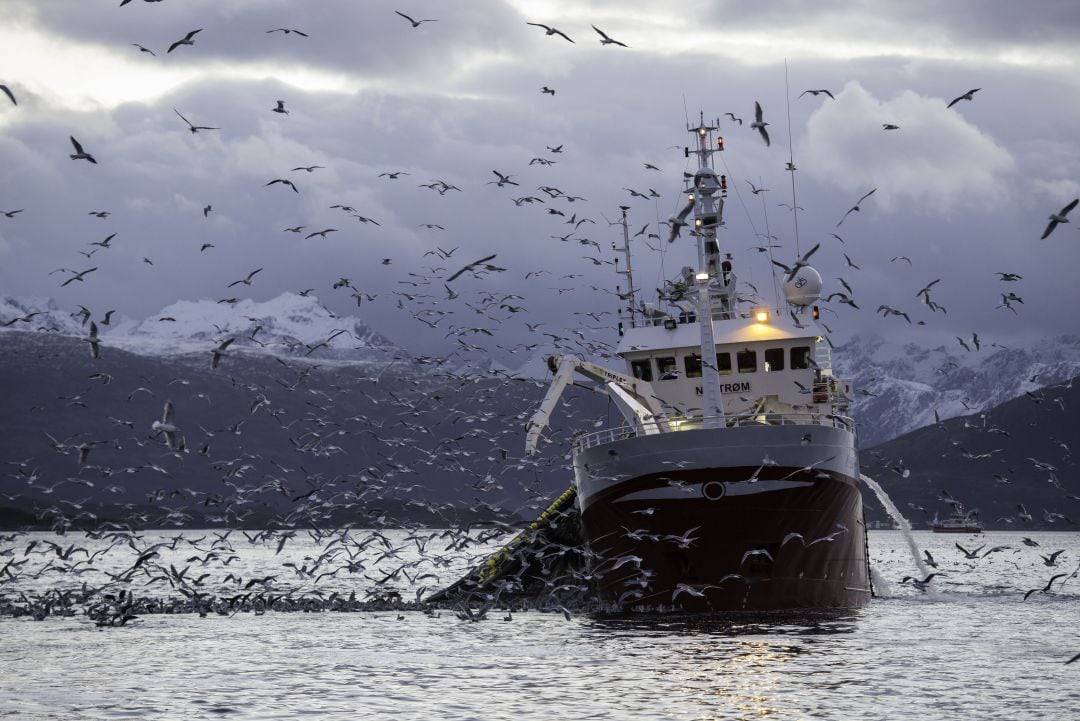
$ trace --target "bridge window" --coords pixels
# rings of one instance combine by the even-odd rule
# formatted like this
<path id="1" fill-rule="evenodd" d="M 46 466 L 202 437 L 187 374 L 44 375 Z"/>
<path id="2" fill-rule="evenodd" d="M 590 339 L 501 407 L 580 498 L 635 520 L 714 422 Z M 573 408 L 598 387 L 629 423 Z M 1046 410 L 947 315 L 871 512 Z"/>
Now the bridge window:
<path id="1" fill-rule="evenodd" d="M 650 359 L 640 359 L 631 362 L 632 375 L 636 378 L 648 382 L 652 382 L 652 371 Z"/>
<path id="2" fill-rule="evenodd" d="M 656 359 L 658 376 L 659 380 L 670 380 L 678 377 L 677 361 L 675 357 L 660 357 Z"/>
<path id="3" fill-rule="evenodd" d="M 792 348 L 790 353 L 791 361 L 790 367 L 793 369 L 806 369 L 810 368 L 810 363 L 811 351 L 810 347 L 803 346 Z"/>
<path id="4" fill-rule="evenodd" d="M 756 351 L 745 349 L 736 353 L 737 365 L 739 373 L 754 373 L 757 369 L 757 362 Z"/>
<path id="5" fill-rule="evenodd" d="M 696 378 L 702 376 L 702 364 L 700 355 L 692 354 L 684 357 L 684 366 L 685 376 L 689 378 Z"/>
<path id="6" fill-rule="evenodd" d="M 784 366 L 785 348 L 771 348 L 764 351 L 765 368 L 765 372 L 772 372 L 784 370 Z"/>
<path id="7" fill-rule="evenodd" d="M 726 352 L 717 354 L 717 370 L 719 375 L 730 375 L 732 372 L 732 367 L 730 354 Z"/>

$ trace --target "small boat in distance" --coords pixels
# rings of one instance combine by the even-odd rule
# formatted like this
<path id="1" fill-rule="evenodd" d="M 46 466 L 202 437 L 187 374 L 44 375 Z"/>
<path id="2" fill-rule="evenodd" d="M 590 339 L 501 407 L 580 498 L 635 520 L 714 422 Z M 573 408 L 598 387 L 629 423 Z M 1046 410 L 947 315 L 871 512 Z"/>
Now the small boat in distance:
<path id="1" fill-rule="evenodd" d="M 932 531 L 936 533 L 969 533 L 976 534 L 984 532 L 984 527 L 977 517 L 977 510 L 965 511 L 963 505 L 955 502 L 951 515 L 944 519 L 939 519 L 936 514 L 929 524 Z"/>

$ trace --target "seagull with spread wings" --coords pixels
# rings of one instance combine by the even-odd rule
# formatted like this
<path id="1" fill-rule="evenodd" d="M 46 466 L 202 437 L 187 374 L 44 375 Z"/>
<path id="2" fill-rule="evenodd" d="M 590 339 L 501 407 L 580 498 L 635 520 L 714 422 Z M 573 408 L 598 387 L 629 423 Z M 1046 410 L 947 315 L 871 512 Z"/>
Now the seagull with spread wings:
<path id="1" fill-rule="evenodd" d="M 755 120 L 751 122 L 749 128 L 758 130 L 767 147 L 770 145 L 770 139 L 766 127 L 769 124 L 763 120 L 763 111 L 759 102 L 755 101 Z"/>
<path id="2" fill-rule="evenodd" d="M 959 96 L 950 101 L 947 106 L 947 109 L 952 107 L 960 101 L 965 100 L 972 101 L 975 93 L 982 89 L 980 88 L 974 88 Z"/>
<path id="3" fill-rule="evenodd" d="M 1045 239 L 1050 235 L 1059 223 L 1068 223 L 1067 214 L 1076 207 L 1080 199 L 1074 199 L 1064 207 L 1059 213 L 1049 215 L 1049 222 L 1040 239 Z"/>
<path id="4" fill-rule="evenodd" d="M 197 133 L 200 130 L 213 130 L 220 129 L 219 127 L 203 126 L 197 126 L 193 124 L 184 117 L 179 111 L 174 108 L 174 112 L 189 126 L 189 131 L 193 134 Z"/>
<path id="5" fill-rule="evenodd" d="M 544 29 L 546 35 L 559 35 L 569 42 L 574 43 L 572 39 L 563 32 L 554 27 L 539 23 L 526 22 L 527 25 L 539 27 Z"/>
<path id="6" fill-rule="evenodd" d="M 185 35 L 185 37 L 172 43 L 169 47 L 166 53 L 171 53 L 173 50 L 182 45 L 194 45 L 194 41 L 193 39 L 196 34 L 202 31 L 202 29 L 197 29 L 189 32 Z"/>
<path id="7" fill-rule="evenodd" d="M 445 283 L 451 282 L 467 271 L 472 271 L 496 257 L 496 254 L 493 254 L 467 264 L 446 279 Z"/>
<path id="8" fill-rule="evenodd" d="M 877 188 L 875 188 L 862 196 L 860 198 L 853 207 L 848 210 L 837 224 L 836 227 L 839 227 L 850 213 L 860 211 L 860 204 L 865 200 L 876 192 Z"/>
<path id="9" fill-rule="evenodd" d="M 602 45 L 614 44 L 623 47 L 629 47 L 629 46 L 608 36 L 608 35 L 594 25 L 592 27 L 601 37 L 600 41 Z"/>
<path id="10" fill-rule="evenodd" d="M 405 19 L 410 23 L 413 28 L 419 27 L 422 23 L 429 22 L 435 22 L 439 20 L 435 19 L 426 19 L 416 20 L 409 16 L 399 11 L 394 12 Z"/>
<path id="11" fill-rule="evenodd" d="M 82 146 L 73 136 L 69 136 L 72 144 L 75 150 L 75 153 L 70 155 L 70 159 L 77 160 L 82 159 L 94 164 L 98 163 L 95 158 L 84 150 Z"/>

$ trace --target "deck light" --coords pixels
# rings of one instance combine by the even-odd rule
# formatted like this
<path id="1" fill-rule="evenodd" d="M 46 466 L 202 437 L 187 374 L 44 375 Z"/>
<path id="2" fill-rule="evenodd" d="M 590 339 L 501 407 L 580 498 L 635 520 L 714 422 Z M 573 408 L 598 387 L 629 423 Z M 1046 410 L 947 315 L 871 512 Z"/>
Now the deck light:
<path id="1" fill-rule="evenodd" d="M 699 281 L 705 281 L 709 280 L 709 274 L 706 272 L 700 272 L 695 275 L 695 279 Z"/>
<path id="2" fill-rule="evenodd" d="M 755 320 L 760 323 L 763 323 L 767 321 L 769 317 L 769 314 L 767 310 L 756 310 L 754 314 Z"/>

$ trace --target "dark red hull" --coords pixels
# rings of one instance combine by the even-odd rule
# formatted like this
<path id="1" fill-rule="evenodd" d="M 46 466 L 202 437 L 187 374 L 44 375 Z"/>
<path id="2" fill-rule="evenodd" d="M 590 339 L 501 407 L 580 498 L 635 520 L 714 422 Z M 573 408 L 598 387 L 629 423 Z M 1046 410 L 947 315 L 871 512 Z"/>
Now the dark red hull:
<path id="1" fill-rule="evenodd" d="M 638 608 L 694 612 L 760 611 L 858 607 L 871 597 L 861 496 L 855 479 L 836 473 L 780 467 L 761 468 L 738 467 L 717 469 L 683 469 L 629 479 L 613 486 L 583 503 L 582 521 L 594 560 L 599 601 L 613 610 Z M 660 498 L 673 487 L 679 488 L 681 498 Z M 756 474 L 755 485 L 745 485 Z"/>

